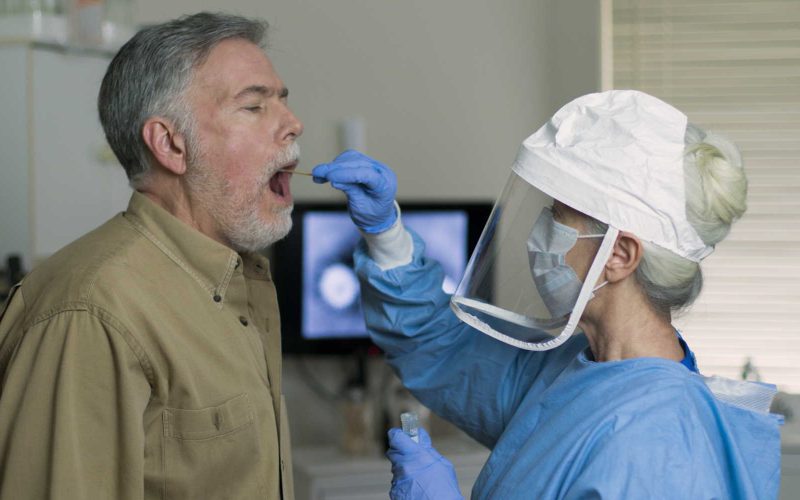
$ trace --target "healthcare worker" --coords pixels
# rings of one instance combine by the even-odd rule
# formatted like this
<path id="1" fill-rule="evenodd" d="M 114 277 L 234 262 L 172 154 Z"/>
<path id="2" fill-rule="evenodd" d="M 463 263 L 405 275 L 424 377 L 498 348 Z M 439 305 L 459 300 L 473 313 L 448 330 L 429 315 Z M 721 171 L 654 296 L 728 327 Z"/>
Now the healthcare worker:
<path id="1" fill-rule="evenodd" d="M 350 214 L 366 239 L 355 254 L 368 330 L 408 388 L 426 405 L 493 450 L 472 491 L 473 498 L 678 498 L 682 499 L 777 498 L 780 477 L 779 416 L 768 413 L 775 386 L 701 376 L 690 350 L 671 323 L 673 313 L 691 304 L 703 286 L 700 263 L 729 232 L 731 224 L 745 212 L 746 180 L 737 149 L 724 139 L 697 129 L 679 110 L 645 93 L 627 90 L 590 94 L 568 103 L 524 143 L 455 294 L 449 297 L 441 289 L 443 274 L 438 264 L 424 257 L 425 243 L 403 225 L 395 200 L 396 178 L 387 167 L 353 151 L 313 170 L 318 183 L 327 181 L 347 194 Z M 393 466 L 392 498 L 461 498 L 452 466 L 433 447 L 424 431 L 418 444 L 398 430 L 392 430 L 388 455 Z"/>

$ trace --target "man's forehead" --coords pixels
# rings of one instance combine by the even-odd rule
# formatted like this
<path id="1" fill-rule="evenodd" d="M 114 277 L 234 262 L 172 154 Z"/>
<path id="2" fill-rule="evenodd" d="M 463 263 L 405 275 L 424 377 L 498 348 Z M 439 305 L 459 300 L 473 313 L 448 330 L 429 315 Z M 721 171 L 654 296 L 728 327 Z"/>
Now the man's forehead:
<path id="1" fill-rule="evenodd" d="M 213 48 L 204 62 L 196 69 L 194 80 L 198 86 L 214 93 L 217 98 L 228 99 L 235 98 L 247 94 L 256 94 L 267 96 L 287 93 L 285 86 L 275 71 L 269 59 L 259 46 L 242 39 L 229 39 L 221 42 Z"/>

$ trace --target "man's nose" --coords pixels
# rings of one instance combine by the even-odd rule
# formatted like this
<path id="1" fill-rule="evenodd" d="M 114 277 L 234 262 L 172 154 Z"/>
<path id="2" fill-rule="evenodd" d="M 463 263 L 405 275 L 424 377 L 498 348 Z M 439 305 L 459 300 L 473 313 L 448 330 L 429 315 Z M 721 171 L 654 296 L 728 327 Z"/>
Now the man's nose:
<path id="1" fill-rule="evenodd" d="M 303 133 L 304 127 L 302 123 L 298 117 L 287 107 L 287 120 L 286 133 L 283 139 L 290 140 L 294 140 L 299 137 Z"/>

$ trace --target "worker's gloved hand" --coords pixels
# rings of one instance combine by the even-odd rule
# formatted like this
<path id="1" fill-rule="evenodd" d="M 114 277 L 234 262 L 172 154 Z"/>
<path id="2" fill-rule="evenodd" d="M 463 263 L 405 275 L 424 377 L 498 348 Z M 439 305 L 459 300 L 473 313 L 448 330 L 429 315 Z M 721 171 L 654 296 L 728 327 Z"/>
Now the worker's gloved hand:
<path id="1" fill-rule="evenodd" d="M 348 209 L 353 222 L 366 233 L 379 233 L 391 228 L 397 219 L 397 213 L 394 202 L 397 189 L 397 180 L 394 172 L 384 165 L 357 151 L 349 150 L 336 157 L 333 162 L 316 166 L 312 171 L 314 183 L 330 182 L 333 187 L 344 192 L 348 200 Z"/>
<path id="2" fill-rule="evenodd" d="M 390 500 L 446 500 L 463 499 L 458 486 L 454 469 L 451 463 L 436 451 L 431 445 L 431 440 L 424 428 L 419 428 L 419 443 L 415 442 L 400 429 L 394 428 L 388 432 L 390 448 L 387 452 L 387 456 L 392 463 L 393 478 L 390 493 Z"/>

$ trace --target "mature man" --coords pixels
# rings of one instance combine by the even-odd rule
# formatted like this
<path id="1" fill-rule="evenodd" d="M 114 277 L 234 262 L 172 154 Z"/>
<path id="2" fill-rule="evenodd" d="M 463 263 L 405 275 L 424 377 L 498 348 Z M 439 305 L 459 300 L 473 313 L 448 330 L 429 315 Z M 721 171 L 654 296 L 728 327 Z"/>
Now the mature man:
<path id="1" fill-rule="evenodd" d="M 0 499 L 293 498 L 288 431 L 280 388 L 281 360 L 277 302 L 266 259 L 255 253 L 288 234 L 292 204 L 287 174 L 278 171 L 296 166 L 302 124 L 287 107 L 287 90 L 263 50 L 266 23 L 227 15 L 202 13 L 143 29 L 121 49 L 108 68 L 97 103 L 108 141 L 126 171 L 134 191 L 127 211 L 66 247 L 36 268 L 16 289 L 0 319 Z"/>

